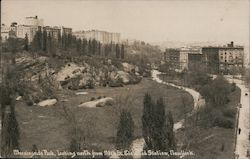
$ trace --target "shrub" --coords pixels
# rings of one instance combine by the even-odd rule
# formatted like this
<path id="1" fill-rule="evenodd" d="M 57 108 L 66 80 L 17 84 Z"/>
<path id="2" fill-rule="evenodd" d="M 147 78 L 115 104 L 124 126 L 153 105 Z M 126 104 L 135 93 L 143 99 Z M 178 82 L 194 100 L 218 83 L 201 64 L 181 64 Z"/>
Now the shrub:
<path id="1" fill-rule="evenodd" d="M 223 111 L 223 115 L 227 117 L 234 118 L 236 114 L 235 110 L 231 109 L 226 109 Z"/>
<path id="2" fill-rule="evenodd" d="M 103 96 L 98 96 L 97 100 L 98 99 L 101 99 L 102 97 Z"/>
<path id="3" fill-rule="evenodd" d="M 224 117 L 216 117 L 213 123 L 214 127 L 215 126 L 226 128 L 232 129 L 234 126 L 233 121 Z"/>
<path id="4" fill-rule="evenodd" d="M 38 149 L 35 143 L 34 145 L 33 143 L 32 148 L 32 152 L 38 152 Z"/>
<path id="5" fill-rule="evenodd" d="M 95 97 L 91 97 L 90 101 L 94 101 L 95 99 Z"/>
<path id="6" fill-rule="evenodd" d="M 231 85 L 231 90 L 233 93 L 236 89 L 236 85 L 237 84 L 233 83 Z"/>
<path id="7" fill-rule="evenodd" d="M 33 101 L 32 100 L 28 100 L 27 102 L 26 100 L 26 104 L 29 106 L 32 106 L 33 105 Z"/>
<path id="8" fill-rule="evenodd" d="M 35 98 L 34 101 L 34 103 L 39 103 L 39 99 L 37 98 Z"/>

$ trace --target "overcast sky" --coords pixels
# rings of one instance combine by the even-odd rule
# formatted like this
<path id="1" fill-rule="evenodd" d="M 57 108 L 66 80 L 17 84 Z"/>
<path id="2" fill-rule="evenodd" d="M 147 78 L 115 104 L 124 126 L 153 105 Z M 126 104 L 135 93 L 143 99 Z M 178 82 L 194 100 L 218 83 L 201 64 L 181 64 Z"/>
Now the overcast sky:
<path id="1" fill-rule="evenodd" d="M 114 32 L 120 32 L 123 38 L 129 38 L 143 40 L 149 42 L 172 41 L 182 41 L 186 42 L 193 41 L 215 41 L 221 43 L 232 41 L 239 44 L 249 44 L 249 29 L 250 25 L 249 20 L 249 0 L 191 0 L 187 1 L 181 0 L 154 1 L 140 0 L 135 1 L 129 0 L 96 0 L 92 1 L 84 0 L 27 0 L 2 0 L 2 22 L 8 25 L 14 21 L 22 25 L 24 17 L 37 15 L 44 19 L 44 24 L 53 26 L 60 25 L 71 27 L 75 30 L 87 30 L 96 29 Z"/>

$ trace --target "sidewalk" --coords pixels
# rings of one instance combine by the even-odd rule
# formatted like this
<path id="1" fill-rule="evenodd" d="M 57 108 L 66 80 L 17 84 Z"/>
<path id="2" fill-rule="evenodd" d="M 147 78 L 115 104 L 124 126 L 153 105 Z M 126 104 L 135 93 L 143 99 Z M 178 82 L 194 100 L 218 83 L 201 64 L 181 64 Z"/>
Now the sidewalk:
<path id="1" fill-rule="evenodd" d="M 250 157 L 247 158 L 246 153 L 247 155 L 247 150 L 250 149 L 250 144 L 249 135 L 248 137 L 250 130 L 250 103 L 249 90 L 243 85 L 241 80 L 237 80 L 233 79 L 236 84 L 241 90 L 241 98 L 240 102 L 242 105 L 242 106 L 239 111 L 238 128 L 241 128 L 241 133 L 239 134 L 238 130 L 237 132 L 236 147 L 235 154 L 240 156 L 237 158 L 236 156 L 236 159 L 249 159 Z M 245 95 L 246 92 L 249 95 Z M 229 81 L 231 81 L 230 79 Z"/>

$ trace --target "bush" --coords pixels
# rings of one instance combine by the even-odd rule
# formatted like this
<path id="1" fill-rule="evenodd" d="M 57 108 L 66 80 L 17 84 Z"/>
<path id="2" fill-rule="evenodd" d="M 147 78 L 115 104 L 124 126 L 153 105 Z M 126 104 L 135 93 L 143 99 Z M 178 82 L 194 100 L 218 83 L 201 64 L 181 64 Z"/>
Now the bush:
<path id="1" fill-rule="evenodd" d="M 223 111 L 223 115 L 230 118 L 234 118 L 236 114 L 236 111 L 232 109 L 226 109 Z"/>
<path id="2" fill-rule="evenodd" d="M 90 80 L 87 81 L 86 87 L 89 89 L 93 89 L 94 87 L 94 81 L 90 79 Z"/>
<path id="3" fill-rule="evenodd" d="M 101 99 L 103 97 L 101 96 L 100 96 L 96 99 Z"/>
<path id="4" fill-rule="evenodd" d="M 224 117 L 216 117 L 213 123 L 213 126 L 216 126 L 226 128 L 232 129 L 234 126 L 233 121 Z"/>
<path id="5" fill-rule="evenodd" d="M 33 105 L 33 101 L 32 100 L 28 100 L 27 102 L 26 100 L 26 104 L 29 106 L 32 106 Z"/>
<path id="6" fill-rule="evenodd" d="M 91 97 L 90 101 L 94 101 L 95 99 L 95 97 Z"/>
<path id="7" fill-rule="evenodd" d="M 34 101 L 34 103 L 39 103 L 39 99 L 37 98 L 35 98 Z"/>
<path id="8" fill-rule="evenodd" d="M 231 85 L 231 90 L 233 93 L 236 89 L 236 85 L 237 84 L 233 83 Z"/>

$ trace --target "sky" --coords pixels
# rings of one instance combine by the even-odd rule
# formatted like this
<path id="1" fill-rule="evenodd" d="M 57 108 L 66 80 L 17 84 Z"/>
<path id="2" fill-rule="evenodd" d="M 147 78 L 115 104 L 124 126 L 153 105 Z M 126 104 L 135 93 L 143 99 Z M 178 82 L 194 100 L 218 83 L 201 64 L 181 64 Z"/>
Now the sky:
<path id="1" fill-rule="evenodd" d="M 250 23 L 249 20 L 250 16 L 249 5 L 249 0 L 189 0 L 187 1 L 181 0 L 120 0 L 37 0 L 2 0 L 2 23 L 9 25 L 12 21 L 21 24 L 24 22 L 24 17 L 36 15 L 44 20 L 44 24 L 55 26 L 61 25 L 73 28 L 73 31 L 80 30 L 90 30 L 95 29 L 121 33 L 121 38 L 126 38 L 142 40 L 149 42 L 176 41 L 188 42 L 209 41 L 214 41 L 220 43 L 227 43 L 234 40 L 236 44 L 249 45 L 250 32 L 249 34 Z"/>

